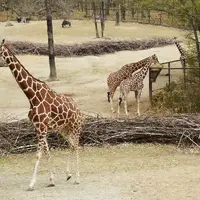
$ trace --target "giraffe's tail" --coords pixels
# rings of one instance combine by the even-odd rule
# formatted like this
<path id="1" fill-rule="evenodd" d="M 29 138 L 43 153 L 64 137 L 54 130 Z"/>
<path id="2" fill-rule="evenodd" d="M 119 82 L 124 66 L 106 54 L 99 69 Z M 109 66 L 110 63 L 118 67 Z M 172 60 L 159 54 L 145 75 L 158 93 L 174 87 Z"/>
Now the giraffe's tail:
<path id="1" fill-rule="evenodd" d="M 122 97 L 119 97 L 119 106 L 120 106 L 122 101 Z"/>
<path id="2" fill-rule="evenodd" d="M 108 103 L 109 101 L 110 103 L 110 92 L 107 92 Z"/>

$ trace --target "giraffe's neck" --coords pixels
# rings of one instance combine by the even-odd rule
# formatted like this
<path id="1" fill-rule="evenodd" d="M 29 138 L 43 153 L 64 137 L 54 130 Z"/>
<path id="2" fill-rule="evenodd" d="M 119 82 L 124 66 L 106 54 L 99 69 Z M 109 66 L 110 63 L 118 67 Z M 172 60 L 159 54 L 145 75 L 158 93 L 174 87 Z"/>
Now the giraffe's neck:
<path id="1" fill-rule="evenodd" d="M 175 43 L 181 55 L 182 56 L 186 56 L 186 52 L 180 44 L 180 43 L 176 41 Z"/>
<path id="2" fill-rule="evenodd" d="M 19 61 L 11 52 L 5 45 L 1 47 L 1 51 L 2 57 L 5 61 L 9 67 L 18 84 L 25 94 L 29 100 L 33 98 L 34 97 L 36 92 L 41 89 L 42 85 L 42 82 L 32 76 L 23 66 Z"/>
<path id="3" fill-rule="evenodd" d="M 142 60 L 132 64 L 131 66 L 130 64 L 130 72 L 132 73 L 138 70 L 138 69 L 142 69 L 141 68 L 148 65 L 148 63 L 152 62 L 150 61 L 151 57 L 147 57 L 149 58 L 146 58 Z"/>
<path id="4" fill-rule="evenodd" d="M 145 80 L 143 79 L 145 78 L 149 68 L 151 64 L 149 61 L 147 64 L 142 67 L 142 69 L 135 74 L 134 77 L 138 77 L 139 78 L 140 76 L 141 80 Z"/>

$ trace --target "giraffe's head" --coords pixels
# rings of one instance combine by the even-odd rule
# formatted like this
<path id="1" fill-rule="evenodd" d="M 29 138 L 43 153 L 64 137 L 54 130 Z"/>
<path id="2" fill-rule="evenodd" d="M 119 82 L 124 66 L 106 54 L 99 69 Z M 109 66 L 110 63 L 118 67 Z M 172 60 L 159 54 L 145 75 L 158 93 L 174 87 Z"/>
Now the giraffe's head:
<path id="1" fill-rule="evenodd" d="M 150 61 L 151 59 L 151 66 L 158 64 L 160 64 L 158 58 L 154 53 L 153 56 L 152 54 Z"/>
<path id="2" fill-rule="evenodd" d="M 2 55 L 3 49 L 3 47 L 5 43 L 5 39 L 3 39 L 0 45 L 0 55 Z"/>
<path id="3" fill-rule="evenodd" d="M 0 60 L 2 58 L 3 60 L 3 49 L 5 41 L 5 39 L 3 39 L 0 45 Z M 2 64 L 1 63 L 0 67 L 4 67 L 8 65 Z"/>

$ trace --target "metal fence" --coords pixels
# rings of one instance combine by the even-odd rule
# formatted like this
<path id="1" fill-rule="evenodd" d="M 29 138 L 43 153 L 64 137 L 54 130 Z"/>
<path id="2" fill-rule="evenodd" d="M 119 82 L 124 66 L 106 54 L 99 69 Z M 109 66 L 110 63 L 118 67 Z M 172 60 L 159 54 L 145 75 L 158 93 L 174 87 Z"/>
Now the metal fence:
<path id="1" fill-rule="evenodd" d="M 154 92 L 161 89 L 167 85 L 165 84 L 169 84 L 169 87 L 172 81 L 177 81 L 181 79 L 179 78 L 183 79 L 184 85 L 186 82 L 186 75 L 188 70 L 191 69 L 200 69 L 196 67 L 190 67 L 186 65 L 183 68 L 180 60 L 173 60 L 173 61 L 161 63 L 161 65 L 164 67 L 160 68 L 157 68 L 153 67 L 149 69 L 149 99 L 151 103 L 152 101 L 153 92 Z"/>

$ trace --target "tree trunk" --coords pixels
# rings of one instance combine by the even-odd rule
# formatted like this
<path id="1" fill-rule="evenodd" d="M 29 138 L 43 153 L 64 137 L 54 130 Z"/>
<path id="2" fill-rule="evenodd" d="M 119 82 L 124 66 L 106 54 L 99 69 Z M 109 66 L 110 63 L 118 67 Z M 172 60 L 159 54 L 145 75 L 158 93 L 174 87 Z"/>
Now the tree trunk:
<path id="1" fill-rule="evenodd" d="M 121 7 L 121 19 L 123 22 L 126 18 L 126 11 L 125 2 L 122 2 Z"/>
<path id="2" fill-rule="evenodd" d="M 81 0 L 80 2 L 80 6 L 82 13 L 84 11 L 83 0 Z"/>
<path id="3" fill-rule="evenodd" d="M 106 16 L 108 16 L 110 15 L 110 0 L 107 0 L 106 9 L 106 14 L 105 12 Z"/>
<path id="4" fill-rule="evenodd" d="M 92 4 L 94 16 L 95 29 L 96 33 L 96 38 L 99 38 L 99 34 L 98 29 L 96 17 L 96 10 L 95 3 L 93 0 Z"/>
<path id="5" fill-rule="evenodd" d="M 135 12 L 134 7 L 132 7 L 131 11 L 132 21 L 134 18 Z"/>
<path id="6" fill-rule="evenodd" d="M 87 19 L 88 15 L 88 4 L 87 0 L 85 2 L 85 16 Z"/>
<path id="7" fill-rule="evenodd" d="M 50 77 L 48 77 L 52 80 L 58 79 L 57 78 L 57 76 L 55 62 L 54 43 L 53 36 L 53 30 L 52 17 L 52 13 L 51 8 L 52 0 L 45 0 L 46 12 L 47 27 L 48 41 L 49 58 L 50 70 Z"/>
<path id="8" fill-rule="evenodd" d="M 119 5 L 120 4 L 116 3 L 116 24 L 114 25 L 118 26 L 119 24 L 120 19 L 119 18 Z"/>
<path id="9" fill-rule="evenodd" d="M 192 26 L 195 39 L 196 44 L 197 58 L 199 69 L 200 67 L 200 50 L 199 41 L 197 27 L 196 28 L 195 23 L 193 19 L 191 17 L 190 22 Z M 200 79 L 200 76 L 199 77 Z"/>
<path id="10" fill-rule="evenodd" d="M 100 9 L 100 13 L 101 27 L 101 37 L 104 37 L 105 21 L 104 18 L 104 1 L 102 1 L 101 4 Z"/>

